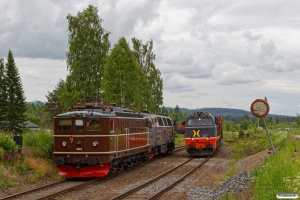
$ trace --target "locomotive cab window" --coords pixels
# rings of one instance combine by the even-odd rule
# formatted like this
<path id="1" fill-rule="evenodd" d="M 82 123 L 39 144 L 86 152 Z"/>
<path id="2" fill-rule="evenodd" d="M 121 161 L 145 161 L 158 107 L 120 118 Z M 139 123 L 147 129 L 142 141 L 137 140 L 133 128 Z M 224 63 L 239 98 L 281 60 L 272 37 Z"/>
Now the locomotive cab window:
<path id="1" fill-rule="evenodd" d="M 160 126 L 164 126 L 163 122 L 161 118 L 161 117 L 156 118 L 158 119 L 158 122 Z"/>
<path id="2" fill-rule="evenodd" d="M 78 131 L 83 131 L 83 120 L 79 119 L 78 119 L 76 120 L 75 121 L 75 130 Z"/>
<path id="3" fill-rule="evenodd" d="M 61 131 L 71 131 L 72 129 L 72 120 L 70 119 L 61 119 L 60 121 L 59 119 L 59 123 L 58 130 Z"/>
<path id="4" fill-rule="evenodd" d="M 169 126 L 167 124 L 166 118 L 163 118 L 163 119 L 165 126 Z"/>
<path id="5" fill-rule="evenodd" d="M 194 119 L 189 119 L 188 121 L 188 125 L 210 125 L 214 124 L 212 123 L 212 119 L 210 118 L 204 118 L 200 119 L 202 118 L 196 119 L 198 118 L 192 118 Z"/>
<path id="6" fill-rule="evenodd" d="M 88 131 L 102 131 L 102 120 L 100 119 L 94 119 L 90 120 L 87 120 L 87 122 L 86 126 Z"/>
<path id="7" fill-rule="evenodd" d="M 168 124 L 167 122 L 168 126 L 172 126 L 172 123 L 170 119 L 168 117 L 167 120 Z"/>

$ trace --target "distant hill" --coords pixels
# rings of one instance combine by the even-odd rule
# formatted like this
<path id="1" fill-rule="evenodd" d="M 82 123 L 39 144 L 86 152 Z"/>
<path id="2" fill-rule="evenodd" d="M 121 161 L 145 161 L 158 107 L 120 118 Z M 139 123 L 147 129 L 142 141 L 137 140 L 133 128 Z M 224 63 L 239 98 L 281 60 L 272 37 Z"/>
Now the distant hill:
<path id="1" fill-rule="evenodd" d="M 225 116 L 229 115 L 234 116 L 244 116 L 246 113 L 248 116 L 252 115 L 251 112 L 243 110 L 238 109 L 224 108 L 207 108 L 193 109 L 189 109 L 183 108 L 181 109 L 180 109 L 182 113 L 186 112 L 188 115 L 197 112 L 207 112 L 213 114 L 215 116 Z"/>
<path id="2" fill-rule="evenodd" d="M 241 109 L 221 108 L 204 108 L 194 109 L 180 108 L 180 111 L 182 114 L 185 113 L 188 115 L 193 113 L 200 112 L 207 112 L 212 114 L 215 116 L 222 116 L 222 117 L 224 120 L 233 121 L 236 123 L 240 123 L 243 119 L 245 115 L 245 114 L 249 116 L 252 121 L 255 122 L 256 118 L 257 117 L 254 117 L 250 111 L 241 110 Z M 296 121 L 296 117 L 292 116 L 278 115 L 272 114 L 268 114 L 268 117 L 272 117 L 277 123 L 282 122 L 294 122 Z M 166 108 L 169 112 L 171 108 L 170 107 L 166 107 Z M 172 108 L 173 112 L 175 108 Z"/>
<path id="3" fill-rule="evenodd" d="M 197 112 L 207 112 L 212 114 L 215 116 L 229 116 L 227 115 L 234 116 L 243 116 L 246 114 L 250 117 L 254 117 L 250 111 L 243 110 L 239 109 L 225 108 L 204 108 L 194 109 L 180 108 L 181 113 L 187 113 L 188 115 Z M 267 116 L 281 116 L 285 116 L 283 115 L 267 114 L 269 115 Z M 170 111 L 170 107 L 166 107 L 167 110 Z M 175 108 L 172 108 L 173 112 Z"/>
<path id="4" fill-rule="evenodd" d="M 45 103 L 41 101 L 35 100 L 31 102 L 27 102 L 25 103 L 32 104 L 41 105 L 45 105 Z"/>

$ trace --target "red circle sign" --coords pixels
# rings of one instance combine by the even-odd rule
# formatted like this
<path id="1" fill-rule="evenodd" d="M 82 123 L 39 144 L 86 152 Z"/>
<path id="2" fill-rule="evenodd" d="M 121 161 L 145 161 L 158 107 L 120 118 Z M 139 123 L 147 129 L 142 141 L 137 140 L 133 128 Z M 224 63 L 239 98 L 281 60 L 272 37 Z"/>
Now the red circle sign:
<path id="1" fill-rule="evenodd" d="M 262 118 L 266 116 L 269 112 L 269 104 L 264 100 L 260 99 L 256 99 L 251 105 L 250 108 L 251 112 L 255 117 Z"/>

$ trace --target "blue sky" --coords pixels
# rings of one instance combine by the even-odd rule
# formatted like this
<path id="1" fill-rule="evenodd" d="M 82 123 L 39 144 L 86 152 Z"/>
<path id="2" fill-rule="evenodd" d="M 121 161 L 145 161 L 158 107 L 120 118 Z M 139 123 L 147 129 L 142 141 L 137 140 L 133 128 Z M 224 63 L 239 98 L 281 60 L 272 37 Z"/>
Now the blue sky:
<path id="1" fill-rule="evenodd" d="M 299 56 L 300 48 L 299 34 L 300 30 L 300 2 L 287 0 L 245 1 L 232 0 L 222 1 L 204 0 L 200 1 L 194 0 L 185 1 L 181 0 L 143 0 L 139 1 L 129 0 L 110 1 L 106 0 L 9 0 L 1 0 L 0 5 L 0 58 L 7 58 L 8 50 L 12 51 L 20 73 L 27 101 L 39 100 L 46 101 L 46 95 L 54 89 L 60 79 L 65 80 L 67 74 L 66 59 L 66 53 L 68 49 L 67 14 L 76 15 L 78 11 L 82 11 L 90 4 L 98 7 L 100 17 L 104 20 L 102 24 L 103 28 L 111 33 L 109 38 L 113 46 L 120 37 L 125 37 L 130 44 L 131 38 L 135 37 L 145 42 L 152 39 L 154 43 L 154 52 L 156 56 L 155 65 L 160 70 L 164 85 L 163 94 L 165 107 L 179 107 L 192 109 L 210 107 L 237 108 L 249 111 L 251 103 L 256 99 L 267 97 L 270 105 L 270 113 L 294 116 L 300 112 L 300 60 Z"/>

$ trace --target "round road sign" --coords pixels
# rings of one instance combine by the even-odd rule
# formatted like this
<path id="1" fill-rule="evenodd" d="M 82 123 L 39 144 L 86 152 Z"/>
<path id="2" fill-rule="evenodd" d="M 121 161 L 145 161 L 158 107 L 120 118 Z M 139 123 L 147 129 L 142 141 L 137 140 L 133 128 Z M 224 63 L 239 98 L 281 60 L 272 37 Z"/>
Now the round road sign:
<path id="1" fill-rule="evenodd" d="M 269 112 L 269 103 L 268 105 L 267 101 L 261 99 L 257 99 L 251 104 L 250 108 L 251 112 L 255 117 L 262 118 L 266 116 Z"/>

